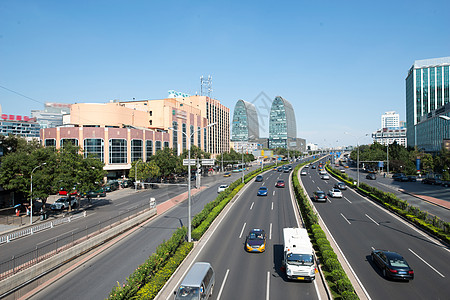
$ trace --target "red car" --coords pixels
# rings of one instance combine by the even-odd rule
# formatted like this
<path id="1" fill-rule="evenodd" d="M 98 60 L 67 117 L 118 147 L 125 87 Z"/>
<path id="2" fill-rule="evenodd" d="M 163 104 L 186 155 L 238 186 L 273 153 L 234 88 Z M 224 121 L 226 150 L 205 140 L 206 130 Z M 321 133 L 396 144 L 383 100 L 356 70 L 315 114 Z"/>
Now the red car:
<path id="1" fill-rule="evenodd" d="M 280 188 L 282 187 L 283 188 L 285 187 L 285 183 L 284 180 L 278 180 L 275 186 L 275 187 Z"/>

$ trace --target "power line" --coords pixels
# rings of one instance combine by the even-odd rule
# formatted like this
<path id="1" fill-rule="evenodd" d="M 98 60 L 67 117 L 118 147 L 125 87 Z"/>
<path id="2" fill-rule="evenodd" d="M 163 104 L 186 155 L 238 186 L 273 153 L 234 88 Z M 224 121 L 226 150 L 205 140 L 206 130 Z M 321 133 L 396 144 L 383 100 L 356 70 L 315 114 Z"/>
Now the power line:
<path id="1" fill-rule="evenodd" d="M 27 96 L 15 91 L 0 85 L 0 88 L 2 88 L 6 90 L 16 94 L 33 101 L 38 103 L 40 104 L 44 104 L 43 102 Z"/>

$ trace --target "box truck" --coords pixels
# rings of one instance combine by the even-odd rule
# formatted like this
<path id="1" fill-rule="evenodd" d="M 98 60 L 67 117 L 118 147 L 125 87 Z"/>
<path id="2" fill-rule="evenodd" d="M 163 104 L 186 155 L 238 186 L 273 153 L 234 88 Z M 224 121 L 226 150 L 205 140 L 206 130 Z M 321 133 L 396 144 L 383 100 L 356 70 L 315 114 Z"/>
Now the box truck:
<path id="1" fill-rule="evenodd" d="M 302 228 L 283 228 L 284 248 L 282 264 L 285 269 L 287 278 L 294 280 L 298 280 L 311 281 L 315 279 L 315 275 L 317 270 L 314 256 L 313 247 L 306 229 Z"/>

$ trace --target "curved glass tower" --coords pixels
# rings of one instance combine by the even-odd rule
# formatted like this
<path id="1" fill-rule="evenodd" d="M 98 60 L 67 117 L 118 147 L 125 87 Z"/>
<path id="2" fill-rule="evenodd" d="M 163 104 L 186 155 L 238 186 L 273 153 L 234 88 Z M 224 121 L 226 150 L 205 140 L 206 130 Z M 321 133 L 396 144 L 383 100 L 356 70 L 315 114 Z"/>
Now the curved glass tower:
<path id="1" fill-rule="evenodd" d="M 282 148 L 288 148 L 290 139 L 296 139 L 297 135 L 296 128 L 296 121 L 294 111 L 292 106 L 290 102 L 286 100 L 279 96 L 277 96 L 272 103 L 269 120 L 269 149 Z"/>
<path id="2" fill-rule="evenodd" d="M 232 141 L 245 141 L 254 140 L 259 138 L 259 125 L 258 118 L 255 106 L 251 103 L 247 102 L 243 100 L 239 100 L 236 104 L 234 111 L 232 123 Z"/>

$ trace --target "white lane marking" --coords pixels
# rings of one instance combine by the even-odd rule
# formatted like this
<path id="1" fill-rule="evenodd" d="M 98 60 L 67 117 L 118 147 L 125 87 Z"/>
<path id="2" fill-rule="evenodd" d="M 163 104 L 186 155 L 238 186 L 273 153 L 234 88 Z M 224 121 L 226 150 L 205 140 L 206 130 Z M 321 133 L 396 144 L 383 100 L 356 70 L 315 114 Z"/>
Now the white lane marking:
<path id="1" fill-rule="evenodd" d="M 350 203 L 352 203 L 350 200 L 345 197 L 343 198 Z"/>
<path id="2" fill-rule="evenodd" d="M 341 216 L 349 223 L 347 224 L 351 224 L 347 218 L 341 213 Z"/>
<path id="3" fill-rule="evenodd" d="M 271 210 L 273 210 L 273 201 L 271 205 Z"/>
<path id="4" fill-rule="evenodd" d="M 318 187 L 317 185 L 317 190 L 322 190 Z"/>
<path id="5" fill-rule="evenodd" d="M 125 204 L 129 202 L 130 201 L 126 201 L 115 205 L 116 206 L 120 206 Z"/>
<path id="6" fill-rule="evenodd" d="M 372 250 L 376 250 L 374 249 L 376 248 L 372 247 L 371 246 Z"/>
<path id="7" fill-rule="evenodd" d="M 36 245 L 42 244 L 49 241 L 57 239 L 57 238 L 62 236 L 65 235 L 69 234 L 69 233 L 73 232 L 79 228 L 75 228 L 75 229 L 70 230 L 72 231 L 66 232 L 64 233 L 59 235 L 46 240 L 38 243 Z"/>
<path id="8" fill-rule="evenodd" d="M 253 201 L 250 208 L 250 210 L 252 210 L 254 203 Z"/>
<path id="9" fill-rule="evenodd" d="M 364 215 L 368 218 L 378 226 L 379 226 L 379 222 L 378 224 L 376 221 L 366 214 Z"/>
<path id="10" fill-rule="evenodd" d="M 319 300 L 323 299 L 321 298 L 317 284 L 317 282 L 318 281 L 314 280 L 314 284 L 317 296 L 318 296 L 318 300 Z"/>
<path id="11" fill-rule="evenodd" d="M 316 183 L 314 182 L 316 181 L 312 180 L 313 183 Z"/>
<path id="12" fill-rule="evenodd" d="M 267 280 L 266 295 L 266 300 L 269 300 L 270 299 L 269 295 L 270 289 L 270 272 L 271 271 L 267 272 Z"/>
<path id="13" fill-rule="evenodd" d="M 240 234 L 239 239 L 243 237 L 242 236 L 244 231 L 244 229 L 246 225 L 246 223 L 244 223 Z"/>
<path id="14" fill-rule="evenodd" d="M 96 214 L 96 212 L 92 213 L 91 213 L 88 215 L 86 216 L 88 217 Z"/>
<path id="15" fill-rule="evenodd" d="M 273 197 L 275 194 L 275 189 L 273 192 Z"/>
<path id="16" fill-rule="evenodd" d="M 331 202 L 331 201 L 329 197 L 327 197 L 327 200 L 330 204 Z"/>
<path id="17" fill-rule="evenodd" d="M 263 181 L 262 185 L 263 187 L 265 183 Z"/>
<path id="18" fill-rule="evenodd" d="M 224 286 L 226 282 L 229 272 L 229 269 L 227 269 L 225 276 L 220 289 L 219 292 L 218 297 L 217 295 L 217 300 L 219 300 L 223 291 Z"/>
<path id="19" fill-rule="evenodd" d="M 427 265 L 433 270 L 437 273 L 442 277 L 445 278 L 445 276 L 441 273 L 438 271 L 432 266 L 417 254 L 412 250 L 411 249 L 407 249 L 411 252 L 416 256 L 423 262 Z"/>
<path id="20" fill-rule="evenodd" d="M 269 237 L 270 240 L 272 236 L 272 223 L 270 223 Z"/>

